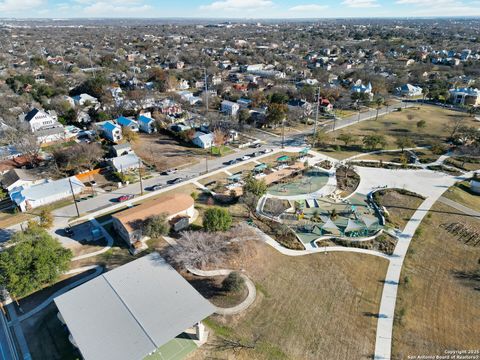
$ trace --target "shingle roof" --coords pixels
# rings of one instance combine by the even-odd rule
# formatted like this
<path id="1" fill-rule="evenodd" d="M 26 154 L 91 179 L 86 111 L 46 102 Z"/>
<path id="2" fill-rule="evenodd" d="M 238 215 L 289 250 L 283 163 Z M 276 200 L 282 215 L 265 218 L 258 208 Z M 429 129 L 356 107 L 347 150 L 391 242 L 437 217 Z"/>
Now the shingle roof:
<path id="1" fill-rule="evenodd" d="M 33 181 L 41 179 L 35 174 L 30 171 L 21 169 L 12 169 L 6 173 L 1 179 L 1 182 L 2 186 L 7 187 L 13 184 L 18 180 Z"/>
<path id="2" fill-rule="evenodd" d="M 140 360 L 196 323 L 211 315 L 216 309 L 204 298 L 156 252 L 155 252 L 106 273 L 58 297 L 54 300 L 85 360 Z"/>
<path id="3" fill-rule="evenodd" d="M 167 214 L 169 216 L 177 214 L 186 210 L 193 206 L 194 202 L 193 198 L 189 195 L 179 193 L 166 196 L 160 199 L 155 199 L 145 202 L 140 205 L 136 206 L 115 214 L 111 217 L 118 219 L 128 231 L 132 231 L 139 222 L 146 219 L 151 216 L 155 215 L 159 215 L 163 213 Z"/>

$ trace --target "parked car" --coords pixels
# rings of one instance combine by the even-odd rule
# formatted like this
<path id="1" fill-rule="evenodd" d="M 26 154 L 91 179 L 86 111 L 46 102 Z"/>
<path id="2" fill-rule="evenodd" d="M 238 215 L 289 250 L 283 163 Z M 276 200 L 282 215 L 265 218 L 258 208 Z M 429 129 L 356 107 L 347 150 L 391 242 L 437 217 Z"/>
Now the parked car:
<path id="1" fill-rule="evenodd" d="M 124 202 L 130 200 L 134 198 L 134 195 L 132 194 L 125 194 L 127 195 L 123 195 L 117 198 L 117 201 L 120 202 Z"/>
<path id="2" fill-rule="evenodd" d="M 178 178 L 172 179 L 167 181 L 167 184 L 171 185 L 176 184 L 183 181 L 183 178 L 179 177 Z"/>
<path id="3" fill-rule="evenodd" d="M 177 171 L 176 167 L 175 169 L 169 169 L 165 171 L 164 171 L 160 174 L 165 175 L 171 175 L 176 173 Z"/>
<path id="4" fill-rule="evenodd" d="M 237 163 L 237 159 L 232 159 L 232 160 L 225 162 L 224 161 L 224 165 L 233 165 Z"/>
<path id="5" fill-rule="evenodd" d="M 267 148 L 263 150 L 264 155 L 265 154 L 268 153 L 273 152 L 273 149 L 269 148 Z"/>
<path id="6" fill-rule="evenodd" d="M 157 191 L 165 187 L 165 184 L 159 184 L 155 185 L 151 187 L 150 188 L 151 191 Z"/>
<path id="7" fill-rule="evenodd" d="M 249 160 L 251 157 L 249 155 L 245 155 L 241 157 L 240 160 L 243 161 Z"/>
<path id="8" fill-rule="evenodd" d="M 262 147 L 262 144 L 258 143 L 256 143 L 250 146 L 252 148 L 258 148 Z"/>
<path id="9" fill-rule="evenodd" d="M 73 229 L 69 226 L 65 228 L 64 229 L 65 236 L 66 235 L 70 237 L 74 235 L 74 233 Z"/>

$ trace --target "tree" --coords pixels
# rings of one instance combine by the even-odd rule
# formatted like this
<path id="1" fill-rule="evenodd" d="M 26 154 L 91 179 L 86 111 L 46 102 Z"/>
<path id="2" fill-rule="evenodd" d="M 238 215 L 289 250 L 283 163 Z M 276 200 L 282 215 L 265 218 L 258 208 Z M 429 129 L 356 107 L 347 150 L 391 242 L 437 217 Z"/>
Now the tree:
<path id="1" fill-rule="evenodd" d="M 138 140 L 139 136 L 137 132 L 132 131 L 129 127 L 123 127 L 122 130 L 122 135 L 125 140 L 132 143 Z"/>
<path id="2" fill-rule="evenodd" d="M 320 147 L 325 147 L 328 143 L 330 140 L 330 135 L 323 130 L 324 129 L 320 129 L 318 130 L 317 130 L 313 139 L 312 138 L 314 147 L 316 145 L 318 145 Z"/>
<path id="3" fill-rule="evenodd" d="M 222 287 L 223 291 L 230 292 L 237 292 L 241 290 L 244 284 L 244 279 L 241 275 L 241 274 L 235 271 L 232 271 L 222 282 Z"/>
<path id="4" fill-rule="evenodd" d="M 100 160 L 104 153 L 104 152 L 100 144 L 96 143 L 81 143 L 73 145 L 67 152 L 65 148 L 59 147 L 53 151 L 53 156 L 58 168 L 64 171 L 76 173 L 81 170 L 85 169 L 92 170 Z"/>
<path id="5" fill-rule="evenodd" d="M 210 232 L 225 231 L 229 230 L 232 224 L 232 217 L 226 209 L 218 207 L 211 207 L 206 210 L 203 216 L 203 226 L 206 231 Z"/>
<path id="6" fill-rule="evenodd" d="M 341 141 L 347 146 L 352 143 L 353 143 L 355 139 L 353 135 L 348 133 L 342 133 L 336 138 Z"/>
<path id="7" fill-rule="evenodd" d="M 417 122 L 416 125 L 418 129 L 422 129 L 426 127 L 426 122 L 425 120 L 421 120 Z"/>
<path id="8" fill-rule="evenodd" d="M 287 105 L 284 104 L 272 103 L 268 106 L 266 119 L 268 123 L 268 124 L 276 126 L 285 120 L 288 109 Z"/>
<path id="9" fill-rule="evenodd" d="M 267 185 L 263 179 L 259 180 L 254 177 L 250 174 L 245 180 L 245 184 L 243 188 L 244 193 L 249 193 L 254 195 L 258 197 L 263 196 L 267 191 Z"/>
<path id="10" fill-rule="evenodd" d="M 47 207 L 41 210 L 39 214 L 39 226 L 45 229 L 49 229 L 52 227 L 54 218 L 51 209 Z"/>
<path id="11" fill-rule="evenodd" d="M 240 124 L 244 124 L 249 122 L 251 117 L 250 112 L 246 109 L 241 109 L 239 112 L 239 116 L 238 121 Z"/>
<path id="12" fill-rule="evenodd" d="M 386 140 L 384 136 L 383 135 L 378 135 L 374 134 L 374 135 L 365 135 L 362 141 L 364 145 L 368 148 L 372 150 L 375 150 L 379 145 L 381 149 L 382 148 L 386 146 Z"/>
<path id="13" fill-rule="evenodd" d="M 31 222 L 25 231 L 16 233 L 12 236 L 11 241 L 14 245 L 3 250 L 0 254 L 0 281 L 14 298 L 22 297 L 37 290 L 46 285 L 54 283 L 62 273 L 68 270 L 72 254 L 70 250 L 63 248 L 59 241 L 51 236 L 48 232 L 37 224 Z"/>
<path id="14" fill-rule="evenodd" d="M 143 223 L 142 230 L 145 235 L 152 238 L 157 238 L 163 235 L 169 234 L 170 227 L 168 223 L 166 214 L 159 214 L 161 215 L 156 215 L 148 217 Z"/>
<path id="15" fill-rule="evenodd" d="M 224 132 L 219 128 L 218 128 L 213 131 L 213 143 L 218 149 L 219 154 L 221 157 L 222 153 L 222 147 L 225 143 L 226 139 L 226 136 Z"/>
<path id="16" fill-rule="evenodd" d="M 405 136 L 401 136 L 403 137 L 398 137 L 396 140 L 396 144 L 401 150 L 403 152 L 405 148 L 414 147 L 414 145 L 413 141 L 409 138 Z"/>
<path id="17" fill-rule="evenodd" d="M 381 97 L 377 97 L 375 100 L 376 108 L 376 115 L 375 120 L 379 119 L 378 118 L 379 110 L 382 105 L 384 101 L 385 100 Z"/>

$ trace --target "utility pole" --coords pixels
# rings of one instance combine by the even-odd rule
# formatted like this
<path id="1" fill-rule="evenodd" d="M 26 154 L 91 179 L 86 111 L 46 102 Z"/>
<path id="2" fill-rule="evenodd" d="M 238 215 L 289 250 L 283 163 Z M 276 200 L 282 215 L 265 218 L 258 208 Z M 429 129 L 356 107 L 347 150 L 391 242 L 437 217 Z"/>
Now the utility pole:
<path id="1" fill-rule="evenodd" d="M 207 70 L 208 69 L 204 68 L 204 81 L 205 97 L 206 111 L 206 115 L 208 115 L 209 107 L 209 101 L 208 84 Z"/>
<path id="2" fill-rule="evenodd" d="M 139 165 L 138 169 L 139 171 L 139 175 L 140 185 L 141 195 L 143 195 L 143 186 L 141 166 L 142 164 L 140 159 L 139 161 Z"/>
<path id="3" fill-rule="evenodd" d="M 313 143 L 313 147 L 314 149 L 316 144 L 317 126 L 319 113 L 320 99 L 320 87 L 318 87 L 317 99 L 316 110 L 315 120 L 314 124 Z"/>
<path id="4" fill-rule="evenodd" d="M 71 177 L 69 177 L 69 183 L 71 191 L 71 192 L 75 206 L 77 214 L 77 217 L 80 217 L 80 215 L 77 202 L 76 201 L 75 194 L 73 188 L 72 182 L 71 181 Z"/>
<path id="5" fill-rule="evenodd" d="M 285 136 L 285 120 L 283 117 L 282 122 L 282 142 L 281 146 L 282 150 L 284 148 Z"/>
<path id="6" fill-rule="evenodd" d="M 207 151 L 205 160 L 207 161 L 205 163 L 206 167 L 206 173 L 208 173 L 208 151 Z"/>

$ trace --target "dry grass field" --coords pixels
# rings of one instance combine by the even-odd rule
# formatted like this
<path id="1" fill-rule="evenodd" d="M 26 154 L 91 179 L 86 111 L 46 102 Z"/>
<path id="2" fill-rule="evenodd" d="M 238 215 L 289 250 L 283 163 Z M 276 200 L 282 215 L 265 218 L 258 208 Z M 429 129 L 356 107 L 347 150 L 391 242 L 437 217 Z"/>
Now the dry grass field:
<path id="1" fill-rule="evenodd" d="M 394 359 L 406 359 L 408 355 L 428 354 L 433 355 L 444 354 L 445 349 L 478 349 L 480 334 L 480 270 L 479 266 L 480 252 L 480 244 L 475 247 L 465 245 L 457 238 L 441 227 L 442 223 L 463 222 L 480 230 L 480 220 L 465 216 L 454 209 L 442 204 L 437 203 L 421 224 L 421 230 L 412 241 L 403 268 L 397 301 L 393 348 Z"/>
<path id="2" fill-rule="evenodd" d="M 369 359 L 373 352 L 379 303 L 388 261 L 376 257 L 356 254 L 320 254 L 292 258 L 284 256 L 264 244 L 258 244 L 257 255 L 244 266 L 246 273 L 256 284 L 258 297 L 252 307 L 243 314 L 226 318 L 215 316 L 207 321 L 215 335 L 210 337 L 209 343 L 202 347 L 193 355 L 192 359 L 303 359 L 307 360 L 336 359 Z M 238 340 L 249 345 L 257 339 L 254 349 L 243 349 L 235 352 L 231 350 L 223 350 L 218 347 L 220 337 Z"/>
<path id="3" fill-rule="evenodd" d="M 480 211 L 480 196 L 470 192 L 470 186 L 469 182 L 465 181 L 450 187 L 443 195 L 445 197 L 456 202 L 465 206 L 473 210 Z"/>
<path id="4" fill-rule="evenodd" d="M 466 114 L 432 106 L 424 106 L 413 108 L 403 109 L 399 112 L 394 112 L 378 118 L 378 120 L 368 120 L 348 127 L 337 132 L 337 136 L 342 133 L 346 133 L 354 135 L 357 139 L 357 143 L 346 149 L 343 146 L 338 152 L 331 149 L 331 156 L 339 159 L 343 159 L 356 154 L 367 150 L 360 147 L 364 135 L 381 134 L 385 136 L 387 143 L 386 149 L 395 149 L 399 147 L 395 144 L 396 138 L 403 136 L 410 138 L 416 146 L 425 146 L 430 144 L 435 141 L 444 140 L 451 132 L 454 122 L 459 119 L 462 119 L 462 125 L 467 126 L 478 127 L 478 122 Z M 417 127 L 417 122 L 423 119 L 426 123 L 426 127 L 422 129 Z M 332 137 L 328 144 L 342 146 L 344 144 L 338 140 L 334 142 Z"/>

